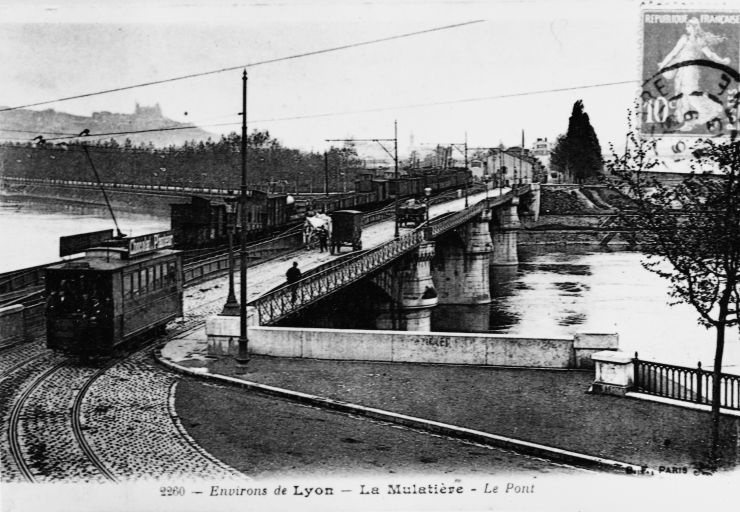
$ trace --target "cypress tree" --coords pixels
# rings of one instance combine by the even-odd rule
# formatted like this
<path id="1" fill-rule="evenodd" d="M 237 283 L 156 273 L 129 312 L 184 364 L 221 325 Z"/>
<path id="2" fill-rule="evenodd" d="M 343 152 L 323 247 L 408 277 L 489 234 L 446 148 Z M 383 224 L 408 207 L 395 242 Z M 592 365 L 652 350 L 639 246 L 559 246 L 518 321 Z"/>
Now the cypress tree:
<path id="1" fill-rule="evenodd" d="M 576 182 L 581 183 L 588 178 L 596 176 L 603 171 L 603 162 L 600 143 L 587 114 L 584 110 L 582 99 L 574 103 L 566 134 L 558 136 L 555 146 L 551 154 L 551 168 L 564 173 Z"/>

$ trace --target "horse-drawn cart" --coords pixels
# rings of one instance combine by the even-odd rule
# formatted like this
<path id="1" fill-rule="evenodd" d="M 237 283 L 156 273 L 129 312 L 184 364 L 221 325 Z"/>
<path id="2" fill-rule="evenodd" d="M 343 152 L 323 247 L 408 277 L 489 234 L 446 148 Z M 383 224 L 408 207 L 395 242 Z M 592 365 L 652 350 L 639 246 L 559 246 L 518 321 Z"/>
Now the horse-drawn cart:
<path id="1" fill-rule="evenodd" d="M 353 210 L 341 210 L 331 213 L 332 229 L 330 240 L 330 253 L 338 253 L 343 245 L 350 245 L 353 250 L 362 250 L 362 244 L 361 238 L 362 234 L 362 212 Z"/>

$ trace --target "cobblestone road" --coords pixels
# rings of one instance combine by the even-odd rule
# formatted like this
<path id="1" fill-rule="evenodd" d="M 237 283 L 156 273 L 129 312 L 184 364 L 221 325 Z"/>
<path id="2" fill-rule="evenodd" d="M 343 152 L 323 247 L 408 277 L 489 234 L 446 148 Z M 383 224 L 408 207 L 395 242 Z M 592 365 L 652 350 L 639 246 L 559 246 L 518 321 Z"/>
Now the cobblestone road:
<path id="1" fill-rule="evenodd" d="M 46 349 L 41 341 L 16 346 L 0 351 L 0 471 L 5 482 L 101 482 L 111 479 L 119 480 L 204 478 L 223 480 L 242 476 L 201 449 L 186 433 L 174 412 L 173 398 L 177 377 L 154 363 L 150 348 L 113 364 L 85 365 Z M 221 300 L 210 299 L 204 292 L 214 293 L 219 289 L 206 286 L 202 291 L 191 291 L 186 318 L 171 326 L 172 336 L 198 325 L 222 306 Z M 89 446 L 90 453 L 84 452 L 83 443 Z M 74 410 L 77 400 L 81 409 Z"/>

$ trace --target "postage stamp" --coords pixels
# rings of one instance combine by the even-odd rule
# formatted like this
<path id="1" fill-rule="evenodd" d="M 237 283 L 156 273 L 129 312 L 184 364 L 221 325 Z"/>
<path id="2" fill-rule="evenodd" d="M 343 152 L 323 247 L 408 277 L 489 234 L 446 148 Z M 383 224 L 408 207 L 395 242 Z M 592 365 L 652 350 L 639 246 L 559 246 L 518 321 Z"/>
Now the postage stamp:
<path id="1" fill-rule="evenodd" d="M 716 136 L 726 134 L 739 128 L 740 78 L 738 71 L 740 55 L 740 11 L 670 10 L 645 10 L 642 14 L 642 49 L 641 134 L 659 137 L 667 135 L 692 136 Z"/>

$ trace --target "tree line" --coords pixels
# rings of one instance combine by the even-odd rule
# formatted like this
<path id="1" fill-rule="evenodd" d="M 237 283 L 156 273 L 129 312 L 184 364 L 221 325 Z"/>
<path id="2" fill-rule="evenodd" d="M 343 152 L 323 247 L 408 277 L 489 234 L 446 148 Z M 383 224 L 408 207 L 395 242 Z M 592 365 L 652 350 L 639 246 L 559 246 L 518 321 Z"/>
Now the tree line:
<path id="1" fill-rule="evenodd" d="M 85 181 L 94 181 L 95 177 L 82 147 L 86 146 L 102 181 L 117 183 L 193 187 L 237 189 L 241 182 L 241 135 L 232 132 L 217 140 L 191 141 L 178 146 L 158 148 L 151 143 L 135 145 L 128 138 L 122 144 L 114 139 L 102 141 L 80 141 L 54 144 L 46 142 L 0 143 L 0 173 L 16 177 Z M 247 138 L 247 165 L 250 188 L 269 189 L 276 192 L 294 192 L 323 191 L 327 177 L 330 191 L 340 191 L 346 186 L 350 190 L 360 163 L 354 147 L 332 148 L 327 154 L 297 150 L 285 147 L 267 131 L 254 130 Z"/>

